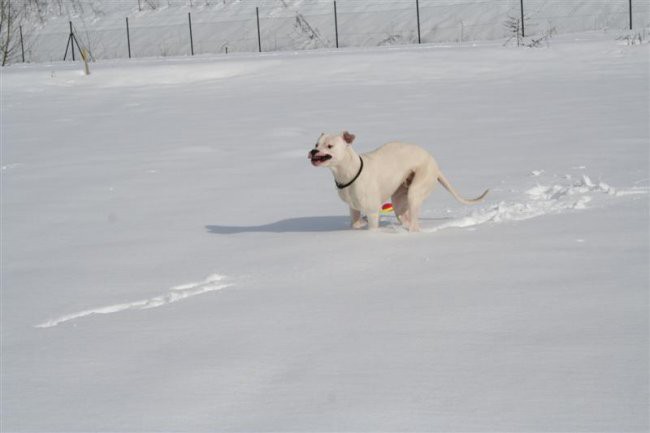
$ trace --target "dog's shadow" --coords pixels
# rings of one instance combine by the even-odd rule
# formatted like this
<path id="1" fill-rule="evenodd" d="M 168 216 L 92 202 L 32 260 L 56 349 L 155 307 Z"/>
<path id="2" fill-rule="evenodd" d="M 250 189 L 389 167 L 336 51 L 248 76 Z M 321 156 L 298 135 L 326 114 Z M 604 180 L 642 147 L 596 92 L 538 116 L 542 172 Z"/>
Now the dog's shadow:
<path id="1" fill-rule="evenodd" d="M 254 226 L 236 226 L 214 225 L 207 225 L 206 229 L 209 233 L 224 235 L 246 233 L 310 233 L 325 232 L 344 231 L 351 230 L 349 216 L 314 216 L 312 217 L 302 217 L 286 219 L 267 224 Z M 450 218 L 421 218 L 420 221 L 443 221 Z M 395 224 L 389 221 L 381 220 L 379 226 L 389 226 Z"/>
<path id="2" fill-rule="evenodd" d="M 349 217 L 345 216 L 316 216 L 314 217 L 303 217 L 286 219 L 267 224 L 254 226 L 235 226 L 213 225 L 207 225 L 206 228 L 209 233 L 218 234 L 260 233 L 300 233 L 340 231 L 349 229 Z"/>

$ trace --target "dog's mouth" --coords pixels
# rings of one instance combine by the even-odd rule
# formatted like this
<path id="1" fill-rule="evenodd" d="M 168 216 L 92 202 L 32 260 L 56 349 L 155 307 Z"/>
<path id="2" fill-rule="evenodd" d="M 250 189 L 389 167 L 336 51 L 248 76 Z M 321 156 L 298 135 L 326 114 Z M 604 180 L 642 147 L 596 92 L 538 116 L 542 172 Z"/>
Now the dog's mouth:
<path id="1" fill-rule="evenodd" d="M 312 155 L 310 159 L 313 166 L 318 166 L 322 164 L 331 159 L 332 159 L 332 156 L 328 154 L 325 154 L 321 155 Z"/>

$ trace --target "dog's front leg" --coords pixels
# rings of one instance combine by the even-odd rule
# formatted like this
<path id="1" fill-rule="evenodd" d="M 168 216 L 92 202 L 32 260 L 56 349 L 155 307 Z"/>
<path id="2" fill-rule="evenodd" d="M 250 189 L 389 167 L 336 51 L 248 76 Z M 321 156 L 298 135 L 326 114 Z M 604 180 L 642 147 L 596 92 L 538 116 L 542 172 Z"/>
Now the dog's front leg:
<path id="1" fill-rule="evenodd" d="M 355 209 L 351 208 L 350 209 L 350 213 L 351 221 L 352 228 L 357 229 L 363 228 L 366 224 L 366 222 L 362 219 L 361 214 L 361 212 Z"/>
<path id="2" fill-rule="evenodd" d="M 369 212 L 367 213 L 368 225 L 369 229 L 378 229 L 379 227 L 379 214 L 378 210 L 373 212 Z"/>

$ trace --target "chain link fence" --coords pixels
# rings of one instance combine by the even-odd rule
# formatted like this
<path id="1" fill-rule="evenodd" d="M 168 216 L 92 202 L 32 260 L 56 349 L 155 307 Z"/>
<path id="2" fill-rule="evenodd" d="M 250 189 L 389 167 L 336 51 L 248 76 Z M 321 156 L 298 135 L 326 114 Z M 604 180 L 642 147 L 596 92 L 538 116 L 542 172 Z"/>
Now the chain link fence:
<path id="1" fill-rule="evenodd" d="M 522 4 L 526 36 L 597 30 L 627 31 L 647 32 L 649 2 L 637 0 L 597 0 L 576 2 L 574 7 L 566 0 L 540 0 L 470 1 L 444 5 L 435 0 L 406 0 L 398 2 L 374 3 L 372 9 L 349 8 L 350 2 L 340 0 L 337 5 L 332 1 L 319 1 L 319 6 L 304 13 L 300 8 L 273 9 L 257 8 L 248 3 L 237 15 L 237 19 L 224 20 L 211 8 L 194 8 L 186 12 L 167 10 L 163 21 L 159 15 L 142 13 L 109 22 L 104 21 L 100 29 L 91 23 L 73 21 L 76 36 L 80 44 L 89 50 L 93 59 L 170 56 L 242 52 L 300 50 L 327 48 L 340 47 L 367 47 L 388 45 L 421 43 L 463 43 L 482 40 L 496 40 L 511 37 L 512 30 L 505 25 L 509 19 L 520 19 Z M 24 36 L 25 62 L 59 61 L 63 59 L 70 32 L 67 21 L 60 32 L 30 32 Z M 19 54 L 14 53 L 14 61 L 21 61 Z"/>

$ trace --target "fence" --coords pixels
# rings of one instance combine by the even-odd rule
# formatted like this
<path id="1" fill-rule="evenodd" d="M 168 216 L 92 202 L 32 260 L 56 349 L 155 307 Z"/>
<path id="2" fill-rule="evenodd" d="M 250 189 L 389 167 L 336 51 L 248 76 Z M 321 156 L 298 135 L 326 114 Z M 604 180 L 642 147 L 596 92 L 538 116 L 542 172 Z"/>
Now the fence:
<path id="1" fill-rule="evenodd" d="M 164 17 L 140 13 L 103 24 L 99 30 L 91 24 L 73 22 L 78 41 L 89 50 L 94 59 L 191 55 L 198 54 L 312 49 L 332 47 L 360 47 L 418 43 L 447 42 L 459 43 L 480 40 L 492 40 L 508 37 L 511 31 L 504 24 L 510 19 L 516 19 L 525 36 L 607 29 L 613 30 L 644 29 L 648 26 L 648 2 L 637 0 L 596 0 L 571 3 L 564 0 L 539 0 L 471 1 L 443 4 L 436 0 L 405 0 L 398 2 L 371 2 L 372 7 L 365 10 L 356 3 L 343 0 L 318 2 L 318 7 L 307 10 L 284 8 L 280 10 L 244 4 L 233 19 L 224 20 L 216 11 L 209 8 L 191 8 L 187 11 L 167 10 Z M 26 34 L 25 61 L 39 62 L 62 60 L 69 34 L 67 21 L 60 32 L 46 32 Z M 13 60 L 22 61 L 19 52 Z"/>

